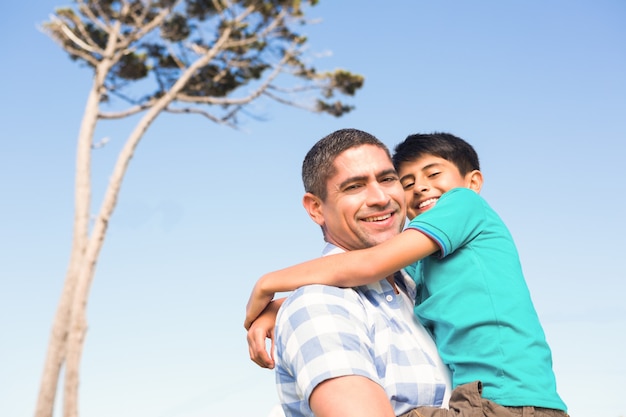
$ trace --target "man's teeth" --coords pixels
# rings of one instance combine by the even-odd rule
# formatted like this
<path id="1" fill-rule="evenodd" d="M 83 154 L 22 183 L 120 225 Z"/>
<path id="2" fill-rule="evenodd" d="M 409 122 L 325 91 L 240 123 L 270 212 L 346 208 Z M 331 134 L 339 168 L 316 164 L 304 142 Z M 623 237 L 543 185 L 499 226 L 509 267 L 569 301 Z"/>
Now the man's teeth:
<path id="1" fill-rule="evenodd" d="M 370 217 L 363 219 L 365 222 L 372 222 L 385 220 L 391 217 L 391 214 L 387 214 L 387 215 L 372 217 Z"/>
<path id="2" fill-rule="evenodd" d="M 437 198 L 433 198 L 426 200 L 420 203 L 418 207 L 418 208 L 422 208 L 428 205 L 433 204 L 437 201 Z"/>

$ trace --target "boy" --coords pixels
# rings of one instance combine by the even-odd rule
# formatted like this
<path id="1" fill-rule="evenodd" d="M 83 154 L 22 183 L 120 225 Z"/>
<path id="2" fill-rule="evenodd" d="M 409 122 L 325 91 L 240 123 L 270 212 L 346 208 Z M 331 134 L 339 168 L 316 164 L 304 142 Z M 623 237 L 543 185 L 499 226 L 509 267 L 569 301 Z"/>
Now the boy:
<path id="1" fill-rule="evenodd" d="M 521 415 L 523 407 L 533 407 L 535 416 L 566 416 L 566 406 L 557 394 L 550 350 L 531 300 L 514 243 L 504 223 L 479 195 L 483 180 L 476 153 L 469 143 L 445 132 L 426 135 L 412 135 L 396 147 L 393 159 L 405 192 L 409 222 L 406 230 L 399 235 L 374 247 L 318 259 L 266 275 L 257 282 L 247 309 L 247 320 L 255 319 L 275 293 L 314 283 L 345 287 L 360 285 L 381 279 L 401 268 L 406 268 L 421 289 L 414 312 L 432 332 L 442 359 L 451 368 L 454 387 L 467 391 L 473 389 L 484 398 L 507 408 L 485 401 L 472 404 L 488 415 Z M 445 410 L 420 409 L 412 416 L 433 415 Z M 451 415 L 464 415 L 472 410 L 450 410 Z M 363 219 L 385 224 L 386 216 L 382 215 L 374 219 Z"/>

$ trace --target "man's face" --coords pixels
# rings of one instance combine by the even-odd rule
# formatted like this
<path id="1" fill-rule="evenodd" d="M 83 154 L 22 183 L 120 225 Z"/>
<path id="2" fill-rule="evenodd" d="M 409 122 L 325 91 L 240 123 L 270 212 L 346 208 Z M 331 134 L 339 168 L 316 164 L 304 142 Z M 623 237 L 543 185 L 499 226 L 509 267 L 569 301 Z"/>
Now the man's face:
<path id="1" fill-rule="evenodd" d="M 327 197 L 325 202 L 319 202 L 319 217 L 313 219 L 324 227 L 327 241 L 347 250 L 355 250 L 376 245 L 398 234 L 403 228 L 405 221 L 405 210 L 404 193 L 397 174 L 389 158 L 384 150 L 374 145 L 363 145 L 343 151 L 335 160 L 336 174 L 327 181 Z"/>
<path id="2" fill-rule="evenodd" d="M 470 188 L 471 179 L 474 171 L 469 173 L 465 176 L 462 175 L 456 165 L 445 159 L 431 155 L 425 155 L 409 162 L 403 162 L 399 167 L 399 173 L 400 181 L 404 190 L 407 204 L 407 216 L 411 219 L 428 210 L 433 207 L 442 194 L 452 189 L 461 187 Z"/>

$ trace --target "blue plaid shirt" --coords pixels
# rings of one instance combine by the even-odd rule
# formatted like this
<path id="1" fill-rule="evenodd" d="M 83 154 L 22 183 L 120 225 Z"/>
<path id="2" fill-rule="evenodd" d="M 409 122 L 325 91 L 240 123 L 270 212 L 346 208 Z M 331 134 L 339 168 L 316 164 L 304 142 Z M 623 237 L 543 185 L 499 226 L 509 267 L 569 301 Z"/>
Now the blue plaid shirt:
<path id="1" fill-rule="evenodd" d="M 413 314 L 413 301 L 415 297 L 415 284 L 403 271 L 394 278 L 401 294 L 396 294 L 391 284 L 386 279 L 370 285 L 347 289 L 320 285 L 305 286 L 293 292 L 282 305 L 276 320 L 276 378 L 279 398 L 286 416 L 314 416 L 308 402 L 315 386 L 328 379 L 349 375 L 360 375 L 368 378 L 384 387 L 397 416 L 421 405 L 446 406 L 450 391 L 450 374 L 438 355 L 433 340 Z M 343 251 L 328 243 L 323 255 Z"/>

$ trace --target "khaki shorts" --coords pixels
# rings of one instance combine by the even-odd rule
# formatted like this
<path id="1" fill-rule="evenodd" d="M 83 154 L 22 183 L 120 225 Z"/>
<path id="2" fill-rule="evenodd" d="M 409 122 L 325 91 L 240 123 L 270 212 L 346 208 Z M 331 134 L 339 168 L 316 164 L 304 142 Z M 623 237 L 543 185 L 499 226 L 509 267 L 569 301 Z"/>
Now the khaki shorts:
<path id="1" fill-rule="evenodd" d="M 449 404 L 449 409 L 438 408 L 434 407 L 419 407 L 399 417 L 570 417 L 564 411 L 552 409 L 528 406 L 522 407 L 507 407 L 499 405 L 489 400 L 482 398 L 482 385 L 478 380 L 471 383 L 460 385 L 452 392 Z"/>

